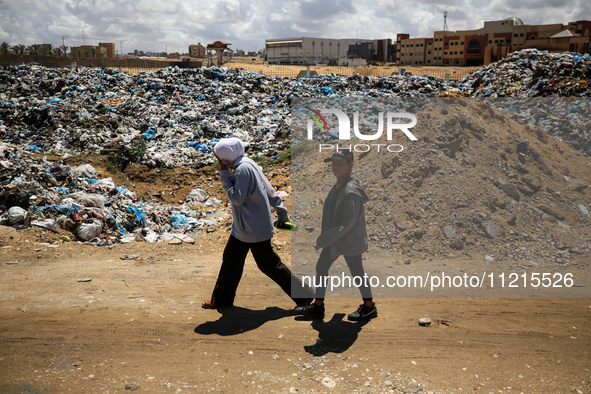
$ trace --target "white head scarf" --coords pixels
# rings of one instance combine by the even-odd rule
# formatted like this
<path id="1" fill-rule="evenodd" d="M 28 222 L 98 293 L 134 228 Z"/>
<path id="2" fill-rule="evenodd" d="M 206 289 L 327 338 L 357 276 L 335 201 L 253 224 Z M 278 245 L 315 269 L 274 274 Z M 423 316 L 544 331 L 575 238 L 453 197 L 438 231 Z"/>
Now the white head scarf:
<path id="1" fill-rule="evenodd" d="M 220 140 L 214 147 L 214 153 L 230 167 L 235 168 L 242 163 L 250 163 L 258 172 L 264 184 L 268 196 L 273 198 L 278 195 L 262 171 L 259 165 L 251 159 L 245 156 L 243 143 L 240 139 L 232 137 L 233 138 L 225 138 Z"/>

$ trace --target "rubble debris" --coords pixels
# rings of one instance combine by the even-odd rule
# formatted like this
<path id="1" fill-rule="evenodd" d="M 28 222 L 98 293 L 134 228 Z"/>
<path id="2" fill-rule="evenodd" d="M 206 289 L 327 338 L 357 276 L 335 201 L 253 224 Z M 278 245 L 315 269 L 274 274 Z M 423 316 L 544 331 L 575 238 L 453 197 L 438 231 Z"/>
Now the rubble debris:
<path id="1" fill-rule="evenodd" d="M 406 142 L 402 154 L 370 150 L 364 157 L 357 159 L 352 175 L 361 182 L 369 198 L 365 212 L 370 246 L 387 251 L 394 261 L 400 265 L 426 258 L 490 256 L 496 264 L 520 261 L 542 261 L 549 264 L 576 259 L 572 252 L 566 253 L 557 247 L 562 244 L 587 254 L 591 251 L 588 242 L 591 232 L 591 219 L 579 205 L 588 208 L 591 197 L 589 171 L 591 159 L 557 139 L 546 144 L 531 135 L 535 133 L 531 126 L 505 116 L 507 112 L 487 102 L 463 98 L 438 98 L 419 102 L 410 101 L 415 117 L 429 120 L 413 128 L 421 143 Z M 315 201 L 324 198 L 334 183 L 334 178 L 322 161 L 328 153 L 316 150 L 302 152 L 291 161 L 292 182 L 299 188 L 292 190 L 293 221 L 305 228 L 320 228 L 322 205 Z M 299 232 L 292 244 L 293 251 L 305 250 L 302 246 L 317 236 L 317 232 Z M 463 139 L 455 155 L 446 154 L 448 143 Z M 353 137 L 347 144 L 357 145 L 368 143 Z M 518 159 L 518 145 L 520 152 L 526 154 L 525 164 Z M 305 131 L 294 127 L 294 136 L 305 135 Z M 387 143 L 383 134 L 374 144 Z M 474 159 L 467 163 L 464 159 L 466 152 Z M 300 146 L 297 141 L 291 151 L 297 151 Z M 388 177 L 380 170 L 388 166 Z M 397 222 L 406 224 L 406 228 L 398 228 Z M 537 152 L 537 160 L 533 156 L 532 151 Z M 445 104 L 445 114 L 440 111 Z M 362 105 L 352 100 L 353 105 Z"/>

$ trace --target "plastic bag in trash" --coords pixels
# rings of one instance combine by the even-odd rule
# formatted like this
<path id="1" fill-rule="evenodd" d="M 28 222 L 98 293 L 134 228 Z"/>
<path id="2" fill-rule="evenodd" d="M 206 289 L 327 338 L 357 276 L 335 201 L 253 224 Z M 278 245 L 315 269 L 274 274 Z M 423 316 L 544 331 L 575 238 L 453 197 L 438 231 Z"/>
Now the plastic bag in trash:
<path id="1" fill-rule="evenodd" d="M 171 214 L 171 226 L 175 227 L 180 226 L 185 224 L 189 224 L 188 219 L 185 215 L 179 214 Z"/>
<path id="2" fill-rule="evenodd" d="M 144 240 L 149 243 L 154 243 L 158 241 L 159 236 L 156 232 L 152 231 L 148 231 L 143 237 Z"/>
<path id="3" fill-rule="evenodd" d="M 122 244 L 135 242 L 136 236 L 135 238 L 135 234 L 131 233 L 130 234 L 120 237 L 119 242 L 123 243 Z"/>
<path id="4" fill-rule="evenodd" d="M 197 189 L 192 189 L 191 191 L 186 198 L 185 201 L 186 204 L 194 205 L 195 204 L 201 204 L 207 200 L 208 196 L 207 192 L 204 190 L 200 188 L 195 188 Z"/>
<path id="5" fill-rule="evenodd" d="M 34 226 L 44 228 L 51 231 L 55 232 L 59 232 L 60 228 L 53 219 L 47 219 L 43 220 L 31 221 L 31 225 Z"/>
<path id="6" fill-rule="evenodd" d="M 97 237 L 101 234 L 102 230 L 102 223 L 98 220 L 93 220 L 93 223 L 82 223 L 76 228 L 75 232 L 78 238 L 86 241 Z"/>
<path id="7" fill-rule="evenodd" d="M 97 181 L 94 185 L 95 188 L 100 188 L 107 191 L 112 189 L 115 188 L 115 184 L 110 176 L 109 178 L 104 178 Z"/>
<path id="8" fill-rule="evenodd" d="M 96 194 L 79 194 L 75 196 L 77 204 L 87 207 L 94 207 L 103 208 L 105 203 L 105 199 L 102 195 Z"/>
<path id="9" fill-rule="evenodd" d="M 146 215 L 146 213 L 137 208 L 131 206 L 127 207 L 127 213 L 131 213 L 134 215 L 134 219 L 136 223 L 140 223 L 142 220 Z"/>
<path id="10" fill-rule="evenodd" d="M 92 165 L 88 164 L 83 164 L 78 166 L 71 169 L 72 174 L 78 177 L 89 178 L 96 178 L 97 176 L 97 172 Z"/>
<path id="11" fill-rule="evenodd" d="M 22 222 L 26 219 L 27 212 L 26 210 L 18 206 L 14 206 L 9 209 L 2 217 L 0 221 L 3 224 L 14 225 Z"/>

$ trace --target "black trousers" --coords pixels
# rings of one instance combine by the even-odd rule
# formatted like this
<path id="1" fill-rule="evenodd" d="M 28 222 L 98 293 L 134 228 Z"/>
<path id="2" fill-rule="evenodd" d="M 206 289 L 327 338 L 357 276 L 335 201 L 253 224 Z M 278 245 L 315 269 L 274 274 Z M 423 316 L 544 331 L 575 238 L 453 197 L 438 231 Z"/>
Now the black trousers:
<path id="1" fill-rule="evenodd" d="M 292 285 L 302 287 L 301 280 L 293 275 L 290 269 L 283 263 L 278 255 L 271 246 L 271 239 L 256 243 L 249 243 L 243 242 L 231 235 L 230 236 L 224 250 L 222 263 L 211 299 L 212 303 L 218 307 L 225 307 L 232 306 L 236 295 L 236 291 L 242 276 L 246 257 L 250 250 L 259 269 L 281 287 L 282 290 L 297 304 L 303 303 L 306 299 L 313 298 L 313 290 L 308 288 L 309 297 L 305 298 L 291 298 L 291 291 Z"/>
<path id="2" fill-rule="evenodd" d="M 329 269 L 339 256 L 331 259 L 331 248 L 330 246 L 323 249 L 317 262 L 316 269 L 316 283 L 323 283 L 322 278 L 328 276 Z M 353 277 L 363 277 L 365 274 L 362 262 L 362 254 L 351 256 L 343 256 L 349 268 L 350 272 Z M 368 285 L 359 287 L 363 301 L 370 301 L 373 299 L 371 289 Z M 316 288 L 316 299 L 320 301 L 324 301 L 326 287 L 320 286 Z"/>

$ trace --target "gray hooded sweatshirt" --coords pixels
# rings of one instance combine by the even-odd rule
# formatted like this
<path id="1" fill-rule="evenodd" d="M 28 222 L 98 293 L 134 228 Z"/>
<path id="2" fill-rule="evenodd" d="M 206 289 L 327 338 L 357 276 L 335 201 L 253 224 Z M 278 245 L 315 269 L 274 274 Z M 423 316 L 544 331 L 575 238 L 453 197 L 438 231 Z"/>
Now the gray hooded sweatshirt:
<path id="1" fill-rule="evenodd" d="M 233 168 L 232 172 L 228 170 L 221 170 L 220 175 L 226 193 L 232 204 L 233 221 L 231 234 L 242 242 L 251 243 L 261 242 L 271 239 L 274 234 L 273 217 L 270 209 L 271 205 L 276 209 L 279 221 L 289 222 L 287 210 L 256 163 L 244 156 L 243 142 L 236 138 L 220 139 L 213 151 L 226 163 Z"/>

